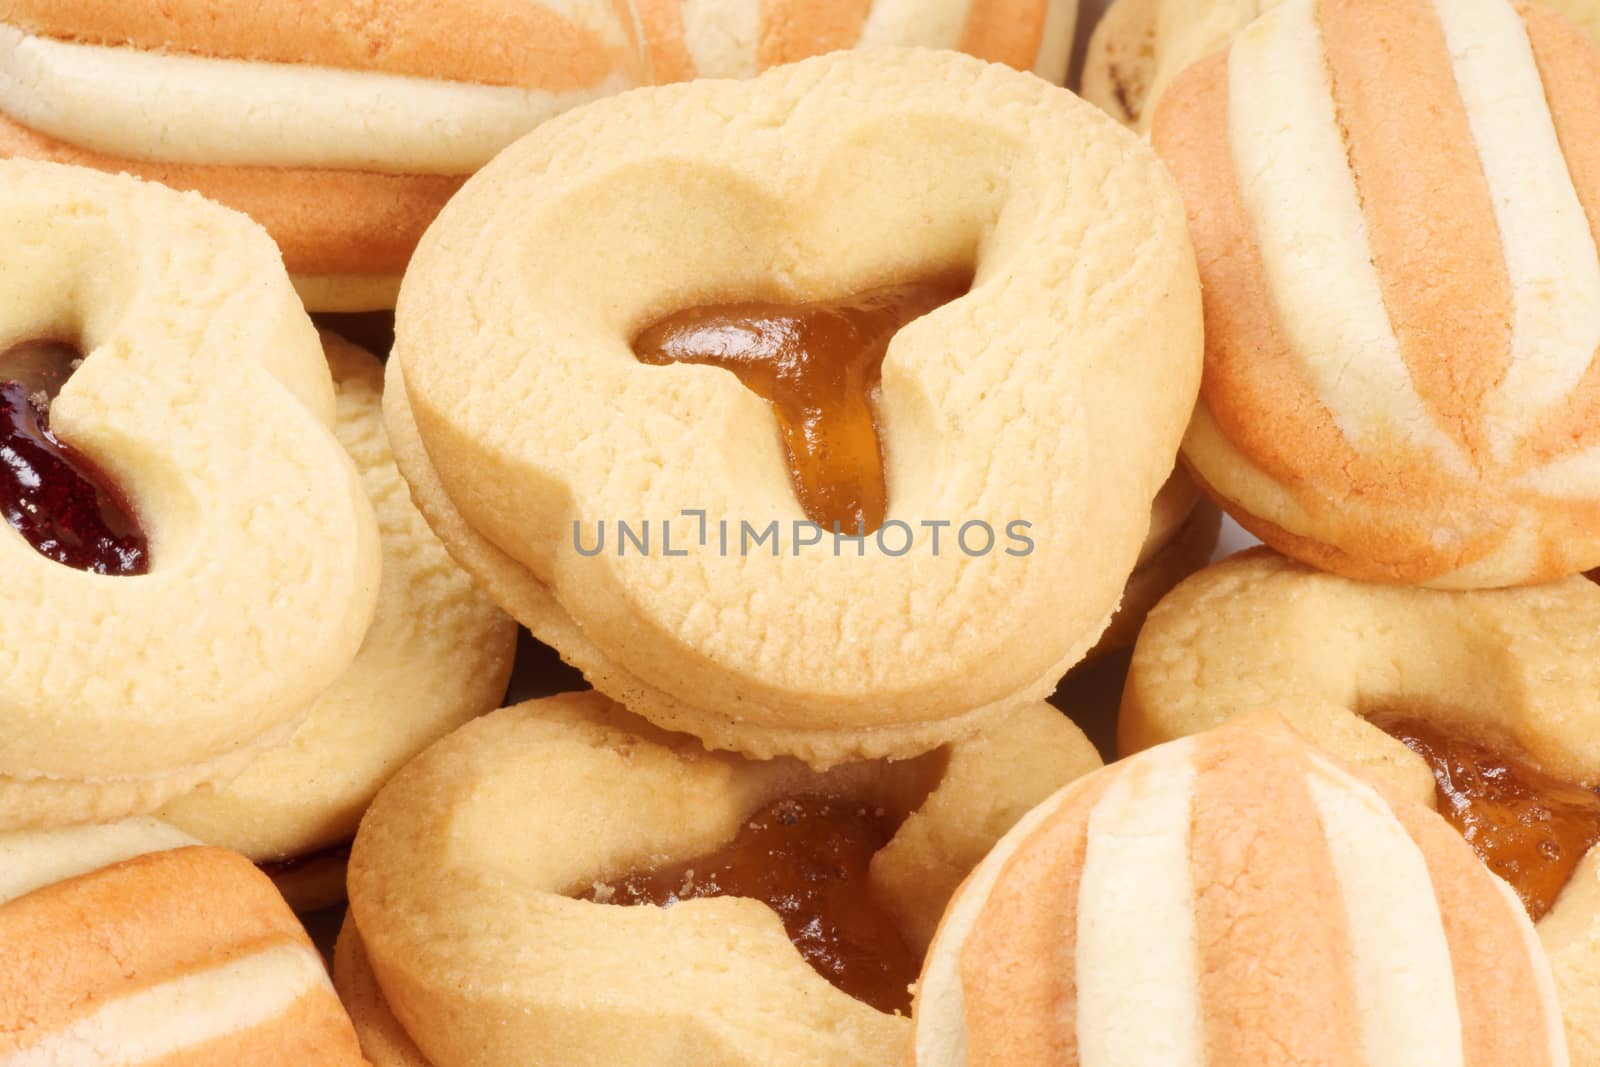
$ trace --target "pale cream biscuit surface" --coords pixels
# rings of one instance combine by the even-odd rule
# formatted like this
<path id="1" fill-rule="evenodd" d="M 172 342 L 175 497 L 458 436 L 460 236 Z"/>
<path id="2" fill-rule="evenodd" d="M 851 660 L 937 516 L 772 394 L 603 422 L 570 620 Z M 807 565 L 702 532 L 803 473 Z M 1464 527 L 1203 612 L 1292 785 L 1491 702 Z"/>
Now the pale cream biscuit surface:
<path id="1" fill-rule="evenodd" d="M 951 53 L 887 50 L 807 60 L 747 82 L 696 82 L 604 101 L 552 121 L 480 172 L 429 232 L 401 291 L 395 348 L 411 423 L 437 482 L 464 524 L 523 576 L 509 585 L 477 574 L 511 612 L 587 671 L 592 683 L 653 721 L 753 755 L 796 754 L 814 763 L 924 751 L 1046 693 L 1098 638 L 1135 563 L 1191 400 L 1199 362 L 1198 294 L 1179 202 L 1153 154 L 1095 110 L 1036 79 Z M 803 517 L 769 404 L 718 367 L 643 365 L 629 345 L 644 325 L 681 308 L 748 298 L 804 303 L 893 283 L 972 272 L 971 291 L 901 329 L 888 348 L 877 407 L 889 504 L 884 536 L 853 548 L 823 531 L 802 547 Z M 582 640 L 572 642 L 511 602 L 538 585 Z M 617 522 L 654 525 L 654 551 L 623 548 Z M 950 534 L 969 523 L 994 531 L 994 542 L 959 549 Z M 615 535 L 602 552 L 593 548 L 602 521 Z M 771 530 L 777 540 L 758 545 L 742 532 Z"/>
<path id="2" fill-rule="evenodd" d="M 119 823 L 0 835 L 0 944 L 5 946 L 5 966 L 0 969 L 0 1063 L 20 1067 L 37 1064 L 115 1064 L 128 1065 L 313 1063 L 330 1067 L 359 1067 L 367 1062 L 315 948 L 269 881 L 242 856 L 202 845 L 152 818 Z"/>
<path id="3" fill-rule="evenodd" d="M 1022 812 L 1067 781 L 1098 766 L 1098 756 L 1075 726 L 1046 704 L 1022 708 L 985 737 L 910 761 L 851 764 L 820 774 L 789 758 L 760 763 L 708 752 L 693 738 L 662 733 L 593 692 L 557 696 L 503 710 L 470 723 L 408 765 L 380 794 L 358 834 L 350 869 L 351 923 L 341 939 L 335 975 L 351 1006 L 366 1053 L 379 1067 L 495 1067 L 528 1062 L 528 1050 L 565 1067 L 880 1065 L 898 1060 L 908 1039 L 908 1020 L 878 1011 L 833 987 L 802 959 L 768 905 L 748 898 L 718 897 L 681 902 L 668 909 L 595 903 L 572 895 L 639 868 L 707 854 L 729 840 L 751 815 L 775 800 L 804 794 L 856 799 L 907 819 L 871 863 L 869 890 L 913 951 L 920 953 L 957 884 Z"/>
<path id="4" fill-rule="evenodd" d="M 1593 712 L 1600 703 L 1600 588 L 1580 576 L 1536 588 L 1481 591 L 1440 591 L 1367 584 L 1324 574 L 1260 548 L 1215 565 L 1183 583 L 1151 613 L 1134 652 L 1119 721 L 1119 748 L 1125 755 L 1209 729 L 1257 709 L 1275 709 L 1306 739 L 1399 794 L 1434 808 L 1437 804 L 1434 774 L 1422 757 L 1366 719 L 1367 715 L 1418 719 L 1446 732 L 1527 760 L 1548 774 L 1591 788 L 1600 785 L 1600 739 L 1593 728 Z M 1600 855 L 1593 849 L 1537 929 L 1549 948 L 1562 995 L 1575 1064 L 1600 1065 Z"/>
<path id="5" fill-rule="evenodd" d="M 516 137 L 567 108 L 630 88 L 707 77 L 750 77 L 769 67 L 840 49 L 909 45 L 958 49 L 1062 83 L 1072 50 L 1078 0 L 629 0 L 478 1 L 450 4 L 420 0 L 218 4 L 210 0 L 8 0 L 0 5 L 0 153 L 128 172 L 202 193 L 254 216 L 274 235 L 312 310 L 390 308 L 399 276 L 421 232 L 461 180 Z"/>
<path id="6" fill-rule="evenodd" d="M 161 817 L 205 842 L 238 851 L 259 862 L 297 860 L 349 841 L 365 808 L 385 780 L 414 755 L 472 717 L 500 706 L 512 664 L 517 628 L 452 561 L 412 503 L 393 460 L 381 422 L 382 367 L 372 355 L 330 334 L 323 334 L 339 404 L 336 434 L 355 462 L 378 517 L 383 565 L 377 608 L 360 650 L 348 669 L 317 700 L 288 744 L 266 752 L 228 785 L 200 791 L 166 806 Z M 342 887 L 342 876 L 311 885 L 298 864 L 284 890 L 299 910 L 331 902 L 286 887 Z"/>
<path id="7" fill-rule="evenodd" d="M 380 570 L 376 526 L 353 465 L 333 435 L 334 397 L 320 344 L 266 235 L 242 215 L 151 183 L 51 165 L 14 161 L 0 164 L 0 332 L 9 344 L 44 338 L 73 341 L 86 356 L 49 406 L 49 430 L 88 458 L 126 496 L 149 540 L 149 574 L 113 577 L 67 567 L 38 552 L 9 525 L 0 525 L 0 569 L 6 574 L 0 660 L 0 827 L 8 829 L 111 818 L 151 810 L 179 793 L 235 775 L 269 744 L 285 741 L 314 699 L 351 663 L 371 616 Z"/>
<path id="8" fill-rule="evenodd" d="M 1438 816 L 1410 802 L 1392 802 L 1312 749 L 1279 720 L 1265 715 L 1151 750 L 1075 782 L 1024 817 L 969 878 L 951 904 L 927 957 L 914 1012 L 915 1067 L 1056 1067 L 1060 1065 L 1160 1064 L 1164 1067 L 1303 1067 L 1314 1062 L 1386 1067 L 1458 1067 L 1480 1063 L 1566 1066 L 1568 1055 L 1548 960 L 1520 903 Z"/>
<path id="9" fill-rule="evenodd" d="M 1554 9 L 1500 0 L 1292 0 L 1268 11 L 1221 52 L 1185 72 L 1157 106 L 1151 138 L 1184 190 L 1206 295 L 1206 367 L 1200 402 L 1183 449 L 1190 467 L 1244 527 L 1284 552 L 1348 577 L 1449 588 L 1492 587 L 1554 580 L 1600 563 L 1600 180 L 1600 46 Z"/>

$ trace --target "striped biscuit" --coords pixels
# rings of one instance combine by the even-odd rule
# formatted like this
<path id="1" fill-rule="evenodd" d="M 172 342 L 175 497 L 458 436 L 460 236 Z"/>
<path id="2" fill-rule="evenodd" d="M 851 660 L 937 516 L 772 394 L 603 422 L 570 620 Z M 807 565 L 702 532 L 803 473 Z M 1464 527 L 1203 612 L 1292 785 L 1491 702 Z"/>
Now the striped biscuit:
<path id="1" fill-rule="evenodd" d="M 187 1067 L 226 1063 L 240 1067 L 280 1067 L 291 1062 L 332 1066 L 364 1064 L 351 1026 L 331 987 L 320 957 L 270 882 L 242 857 L 230 852 L 183 844 L 179 835 L 147 819 L 126 824 L 61 832 L 59 841 L 0 839 L 0 946 L 4 946 L 4 966 L 0 966 L 0 1064 L 4 1067 L 69 1064 Z M 11 863 L 52 852 L 81 860 L 54 871 L 62 880 L 13 895 L 4 890 Z"/>
<path id="2" fill-rule="evenodd" d="M 391 307 L 399 274 L 422 231 L 462 180 L 511 140 L 559 111 L 633 87 L 708 77 L 751 77 L 767 67 L 842 48 L 906 45 L 957 49 L 1061 82 L 1071 53 L 1077 0 L 689 0 L 474 0 L 465 6 L 434 0 L 314 0 L 289 4 L 220 4 L 213 0 L 0 0 L 0 153 L 132 173 L 197 191 L 257 218 L 277 240 L 309 306 L 322 310 Z"/>
<path id="3" fill-rule="evenodd" d="M 1437 805 L 1434 772 L 1423 758 L 1364 718 L 1378 712 L 1425 718 L 1444 730 L 1514 753 L 1560 779 L 1593 787 L 1600 784 L 1600 744 L 1592 717 L 1600 687 L 1600 588 L 1580 577 L 1537 587 L 1500 590 L 1443 591 L 1367 584 L 1328 575 L 1259 548 L 1219 563 L 1183 583 L 1150 614 L 1129 667 L 1119 722 L 1119 750 L 1128 754 L 1211 729 L 1255 709 L 1274 708 L 1306 739 L 1386 788 L 1432 808 Z M 1600 849 L 1592 849 L 1537 928 L 1548 949 L 1564 1009 L 1573 1062 L 1583 1067 L 1600 1066 Z"/>
<path id="4" fill-rule="evenodd" d="M 1115 0 L 1096 25 L 1088 45 L 1079 93 L 1123 123 L 1145 130 L 1149 125 L 1154 104 L 1178 75 L 1211 53 L 1226 47 L 1233 36 L 1264 12 L 1277 6 L 1283 0 Z M 1600 40 L 1600 0 L 1541 0 L 1579 23 L 1591 36 Z"/>
<path id="5" fill-rule="evenodd" d="M 1600 51 L 1574 24 L 1546 8 L 1491 0 L 1290 0 L 1253 23 L 1228 50 L 1191 68 L 1160 100 L 1151 137 L 1183 188 L 1206 292 L 1206 378 L 1184 453 L 1199 477 L 1247 529 L 1288 554 L 1353 578 L 1459 588 L 1534 583 L 1575 573 L 1600 562 L 1600 113 Z"/>
<path id="6" fill-rule="evenodd" d="M 1569 1063 L 1548 962 L 1520 905 L 1443 822 L 1415 805 L 1387 803 L 1374 789 L 1316 754 L 1280 721 L 1260 716 L 1202 736 L 1166 745 L 1082 779 L 1028 815 L 991 853 L 952 903 L 925 965 L 914 1017 L 916 1067 L 1206 1067 L 1461 1067 L 1496 1064 L 1547 1067 Z"/>

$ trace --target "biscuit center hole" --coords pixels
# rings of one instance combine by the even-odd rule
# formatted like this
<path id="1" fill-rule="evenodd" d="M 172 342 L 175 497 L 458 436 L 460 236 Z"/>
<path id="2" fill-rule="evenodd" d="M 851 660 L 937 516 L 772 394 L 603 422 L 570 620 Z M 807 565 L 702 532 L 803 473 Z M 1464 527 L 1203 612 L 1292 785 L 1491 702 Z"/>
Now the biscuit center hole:
<path id="1" fill-rule="evenodd" d="M 904 817 L 883 809 L 844 799 L 821 796 L 794 796 L 774 802 L 750 817 L 733 840 L 718 851 L 684 862 L 632 873 L 584 892 L 580 898 L 607 904 L 670 906 L 691 899 L 721 896 L 747 897 L 763 901 L 778 914 L 792 943 L 812 967 L 838 989 L 883 1012 L 910 1012 L 909 986 L 916 980 L 920 962 L 907 946 L 890 916 L 874 901 L 867 881 L 872 856 L 890 842 Z"/>
<path id="2" fill-rule="evenodd" d="M 1438 811 L 1459 831 L 1491 870 L 1512 885 L 1535 922 L 1549 912 L 1589 848 L 1600 842 L 1600 792 L 1563 780 L 1491 746 L 1455 733 L 1402 711 L 1383 711 L 1368 717 L 1374 724 L 1407 745 L 1427 762 L 1435 777 Z"/>
<path id="3" fill-rule="evenodd" d="M 881 365 L 893 335 L 912 321 L 961 296 L 971 284 L 944 279 L 874 289 L 845 298 L 796 306 L 751 302 L 698 307 L 680 311 L 646 328 L 633 342 L 637 359 L 650 365 L 685 363 L 719 366 L 734 372 L 744 385 L 773 404 L 786 452 L 794 488 L 807 518 L 823 527 L 874 532 L 886 519 L 887 497 L 877 413 Z"/>
<path id="4" fill-rule="evenodd" d="M 0 505 L 7 523 L 43 556 L 77 569 L 105 575 L 138 575 L 148 573 L 148 542 L 125 496 L 93 462 L 57 438 L 49 428 L 50 403 L 80 363 L 83 355 L 74 343 L 46 339 L 24 342 L 0 353 Z"/>

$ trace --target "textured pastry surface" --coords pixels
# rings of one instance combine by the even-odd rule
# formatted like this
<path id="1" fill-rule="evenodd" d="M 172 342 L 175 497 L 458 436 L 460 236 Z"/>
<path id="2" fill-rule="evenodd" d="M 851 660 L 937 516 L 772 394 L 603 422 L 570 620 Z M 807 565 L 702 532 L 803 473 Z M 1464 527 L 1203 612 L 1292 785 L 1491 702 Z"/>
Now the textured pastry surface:
<path id="1" fill-rule="evenodd" d="M 1155 102 L 1180 73 L 1210 54 L 1226 47 L 1233 36 L 1264 12 L 1278 5 L 1283 0 L 1116 0 L 1097 24 L 1088 44 L 1081 86 L 1081 95 L 1128 125 L 1147 128 Z M 1595 0 L 1539 0 L 1572 18 L 1595 39 L 1600 39 L 1600 3 Z"/>
<path id="2" fill-rule="evenodd" d="M 1072 48 L 1077 0 L 721 0 L 717 2 L 561 0 L 546 2 L 401 0 L 380 5 L 342 0 L 284 4 L 219 4 L 209 0 L 135 0 L 111 5 L 86 0 L 10 0 L 0 5 L 0 153 L 135 173 L 203 194 L 254 216 L 273 234 L 296 278 L 319 279 L 301 286 L 313 311 L 391 307 L 397 278 L 424 227 L 468 174 L 517 137 L 567 108 L 633 87 L 708 77 L 749 77 L 770 66 L 841 48 L 904 45 L 955 48 L 1062 82 Z"/>
<path id="3" fill-rule="evenodd" d="M 265 233 L 242 215 L 153 184 L 40 163 L 0 162 L 1 331 L 17 340 L 52 338 L 73 341 L 86 357 L 50 404 L 49 429 L 96 464 L 125 494 L 149 537 L 149 574 L 111 578 L 67 567 L 37 552 L 9 526 L 0 525 L 6 627 L 0 645 L 0 827 L 10 829 L 121 816 L 151 810 L 176 794 L 235 774 L 267 744 L 284 741 L 316 695 L 347 667 L 362 640 L 377 592 L 379 560 L 375 523 L 352 464 L 333 436 L 334 398 L 320 344 Z"/>
<path id="4" fill-rule="evenodd" d="M 242 856 L 200 845 L 155 820 L 137 819 L 126 823 L 0 836 L 0 944 L 5 945 L 5 967 L 0 970 L 0 1061 L 9 1065 L 58 1064 L 194 1065 L 224 1063 L 260 1065 L 300 1062 L 354 1067 L 364 1063 L 351 1025 L 334 992 L 320 957 L 271 883 Z M 33 876 L 18 883 L 12 876 L 25 869 Z"/>
<path id="5" fill-rule="evenodd" d="M 916 1067 L 1028 1067 L 1060 1064 L 1297 1067 L 1315 1062 L 1390 1067 L 1457 1067 L 1477 1063 L 1566 1065 L 1568 1058 L 1549 965 L 1520 903 L 1439 817 L 1409 802 L 1387 803 L 1379 792 L 1317 753 L 1280 721 L 1264 716 L 1151 750 L 1079 780 L 1023 818 L 966 882 L 947 913 L 924 967 L 914 1019 Z"/>
<path id="6" fill-rule="evenodd" d="M 403 1033 L 435 1067 L 487 1067 L 525 1063 L 527 1048 L 539 1047 L 547 1062 L 576 1067 L 879 1064 L 896 1060 L 906 1044 L 907 1020 L 877 1011 L 834 988 L 805 963 L 766 904 L 732 896 L 685 901 L 667 909 L 602 905 L 566 895 L 647 864 L 704 855 L 732 837 L 747 817 L 775 799 L 802 794 L 838 795 L 909 817 L 871 865 L 871 891 L 914 951 L 921 952 L 956 884 L 1019 815 L 1055 788 L 1099 764 L 1087 739 L 1056 710 L 1035 704 L 1008 718 L 985 738 L 907 762 L 851 764 L 820 774 L 789 758 L 760 763 L 708 752 L 693 738 L 662 733 L 591 691 L 532 702 L 476 719 L 408 765 L 381 793 L 360 830 L 350 865 L 351 914 L 383 997 L 351 997 L 363 1034 L 375 1027 L 390 1036 L 365 1047 L 379 1067 L 412 1062 L 383 1052 Z M 361 974 L 342 950 L 338 980 L 347 991 Z"/>
<path id="7" fill-rule="evenodd" d="M 1593 723 L 1600 706 L 1600 588 L 1582 577 L 1535 588 L 1482 591 L 1440 591 L 1365 584 L 1324 574 L 1260 548 L 1215 565 L 1185 582 L 1151 613 L 1134 652 L 1119 722 L 1119 749 L 1127 754 L 1204 730 L 1256 709 L 1275 708 L 1305 737 L 1398 794 L 1436 806 L 1434 774 L 1422 757 L 1363 718 L 1366 714 L 1403 714 L 1511 754 L 1562 780 L 1592 788 L 1600 786 L 1600 748 Z M 1593 849 L 1538 926 L 1561 988 L 1574 1064 L 1589 1067 L 1600 1062 L 1600 853 Z"/>
<path id="8" fill-rule="evenodd" d="M 1600 693 L 1600 586 L 1579 577 L 1539 587 L 1506 590 L 1442 591 L 1361 583 L 1318 571 L 1258 548 L 1213 565 L 1180 585 L 1149 615 L 1130 668 L 1119 724 L 1119 750 L 1126 754 L 1214 727 L 1242 713 L 1275 709 L 1308 739 L 1416 801 L 1432 804 L 1433 778 L 1423 761 L 1404 745 L 1365 721 L 1362 715 L 1411 706 L 1477 738 L 1506 742 L 1550 773 L 1583 785 L 1600 786 L 1600 740 L 1588 716 Z"/>
<path id="9" fill-rule="evenodd" d="M 516 638 L 515 622 L 495 607 L 452 560 L 411 503 L 380 422 L 383 370 L 376 357 L 330 334 L 322 334 L 339 400 L 336 435 L 355 463 L 378 518 L 383 564 L 377 607 L 362 645 L 348 669 L 315 702 L 289 742 L 264 754 L 228 785 L 181 798 L 165 808 L 161 817 L 207 843 L 239 851 L 259 862 L 290 859 L 350 840 L 363 811 L 384 781 L 411 757 L 473 716 L 499 707 L 510 671 Z"/>
<path id="10" fill-rule="evenodd" d="M 1291 0 L 1258 19 L 1224 52 L 1192 68 L 1161 98 L 1151 136 L 1184 190 L 1206 295 L 1207 370 L 1184 453 L 1200 478 L 1247 529 L 1290 555 L 1351 577 L 1443 587 L 1486 587 L 1554 580 L 1600 562 L 1600 264 L 1600 111 L 1589 105 L 1600 91 L 1600 47 L 1554 10 L 1491 0 Z"/>
<path id="11" fill-rule="evenodd" d="M 602 662 L 589 679 L 653 721 L 756 756 L 788 752 L 815 762 L 924 751 L 978 725 L 982 717 L 1041 698 L 1098 637 L 1138 556 L 1198 369 L 1197 291 L 1180 207 L 1156 159 L 1100 113 L 1036 79 L 950 53 L 886 50 L 826 57 L 771 72 L 752 82 L 699 82 L 608 100 L 554 120 L 479 173 L 429 232 L 401 290 L 396 346 L 412 420 L 440 486 L 467 526 L 546 590 Z M 734 299 L 811 300 L 972 269 L 971 291 L 901 330 L 887 350 L 878 405 L 890 514 L 912 544 L 902 556 L 867 547 L 799 551 L 783 531 L 803 520 L 768 404 L 715 367 L 643 365 L 628 347 L 634 332 L 672 310 Z M 671 528 L 675 557 L 583 552 L 598 523 L 645 519 Z M 1000 540 L 987 554 L 933 550 L 929 523 L 987 523 Z M 777 529 L 784 547 L 739 551 L 740 526 Z M 1006 529 L 1025 521 L 1033 547 L 1009 554 Z M 698 542 L 692 508 L 705 509 L 709 538 Z M 488 590 L 536 631 L 495 580 Z M 574 661 L 582 654 L 558 636 L 548 640 Z M 724 552 L 715 533 L 724 520 L 733 534 Z"/>

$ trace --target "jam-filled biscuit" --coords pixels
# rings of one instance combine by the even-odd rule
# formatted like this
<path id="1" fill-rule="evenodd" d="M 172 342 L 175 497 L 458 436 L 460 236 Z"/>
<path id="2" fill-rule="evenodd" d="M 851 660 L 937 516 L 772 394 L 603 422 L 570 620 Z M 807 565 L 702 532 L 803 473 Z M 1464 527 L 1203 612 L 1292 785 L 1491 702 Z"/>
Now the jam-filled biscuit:
<path id="1" fill-rule="evenodd" d="M 375 522 L 353 465 L 333 435 L 334 396 L 322 349 L 268 237 L 248 219 L 196 197 L 130 178 L 47 164 L 0 162 L 0 574 L 0 649 L 0 830 L 108 818 L 147 811 L 199 784 L 224 780 L 291 733 L 313 700 L 350 664 L 367 628 L 378 586 L 379 555 Z"/>
<path id="2" fill-rule="evenodd" d="M 1283 552 L 1348 577 L 1454 588 L 1503 586 L 1557 579 L 1600 563 L 1600 285 L 1600 47 L 1554 9 L 1499 0 L 1290 0 L 1255 21 L 1228 49 L 1190 68 L 1157 105 L 1151 138 L 1184 190 L 1205 290 L 1206 364 L 1201 399 L 1183 449 L 1191 467 L 1243 526 Z"/>
<path id="3" fill-rule="evenodd" d="M 206 842 L 238 851 L 263 864 L 298 911 L 325 905 L 343 897 L 345 849 L 364 810 L 385 780 L 413 756 L 472 717 L 499 706 L 509 678 L 517 629 L 452 561 L 412 504 L 392 457 L 381 422 L 382 367 L 372 355 L 330 334 L 323 335 L 338 399 L 337 437 L 354 459 L 378 519 L 383 561 L 377 608 L 360 650 L 348 669 L 318 699 L 291 740 L 261 756 L 226 786 L 203 790 L 167 805 L 160 817 Z"/>
<path id="4" fill-rule="evenodd" d="M 755 756 L 794 754 L 815 764 L 924 751 L 1047 693 L 1099 636 L 1133 567 L 1190 407 L 1199 364 L 1198 290 L 1180 204 L 1156 157 L 1095 109 L 1040 80 L 952 53 L 886 49 L 818 58 L 742 82 L 696 82 L 608 99 L 548 123 L 475 176 L 426 236 L 400 295 L 395 353 L 410 427 L 390 430 L 419 440 L 435 482 L 461 520 L 438 529 L 467 565 L 487 547 L 505 567 L 477 572 L 491 594 L 605 691 L 652 721 Z M 462 528 L 487 544 L 461 547 Z"/>
<path id="5" fill-rule="evenodd" d="M 1252 709 L 1275 708 L 1307 738 L 1397 792 L 1436 807 L 1465 835 L 1485 862 L 1518 892 L 1548 946 L 1563 993 L 1575 1064 L 1600 1065 L 1600 848 L 1600 730 L 1600 588 L 1580 577 L 1536 588 L 1484 591 L 1439 591 L 1366 584 L 1320 573 L 1260 548 L 1220 563 L 1188 580 L 1151 613 L 1137 645 L 1124 692 L 1119 743 L 1124 754 L 1207 729 Z"/>
<path id="6" fill-rule="evenodd" d="M 898 1060 L 906 1044 L 911 983 L 950 893 L 1019 815 L 1067 781 L 1100 765 L 1078 728 L 1048 705 L 1028 705 L 986 735 L 909 761 L 848 764 L 820 774 L 789 758 L 762 762 L 709 752 L 694 738 L 663 733 L 591 691 L 554 697 L 502 710 L 468 724 L 404 768 L 379 795 L 358 833 L 350 868 L 351 919 L 341 939 L 334 971 L 376 1067 L 496 1067 L 527 1062 L 527 1048 L 568 1067 L 878 1066 Z"/>
<path id="7" fill-rule="evenodd" d="M 1392 801 L 1300 740 L 1278 719 L 1263 716 L 1163 746 L 1076 781 L 1023 818 L 964 884 L 944 918 L 918 985 L 913 1067 L 1055 1067 L 1062 1064 L 1159 1064 L 1163 1067 L 1300 1067 L 1312 1063 L 1364 1067 L 1466 1067 L 1477 1064 L 1565 1067 L 1568 1057 L 1548 959 L 1515 897 L 1435 814 L 1407 801 Z"/>
<path id="8" fill-rule="evenodd" d="M 199 843 L 151 818 L 104 825 L 0 835 L 0 1053 L 0 1062 L 10 1065 L 81 1065 L 317 1064 L 321 1067 L 360 1067 L 365 1064 L 349 1020 L 335 994 L 320 956 L 272 884 L 243 857 Z"/>
<path id="9" fill-rule="evenodd" d="M 708 77 L 749 77 L 770 66 L 842 48 L 891 44 L 957 48 L 1062 82 L 1072 48 L 1077 0 L 728 0 L 713 4 L 668 0 L 609 3 L 554 0 L 478 0 L 442 5 L 433 0 L 305 0 L 221 4 L 211 0 L 8 0 L 0 5 L 0 153 L 130 172 L 204 194 L 256 217 L 279 243 L 308 307 L 319 309 L 391 308 L 401 272 L 422 231 L 466 176 L 534 125 L 575 105 L 638 86 Z"/>

